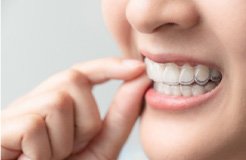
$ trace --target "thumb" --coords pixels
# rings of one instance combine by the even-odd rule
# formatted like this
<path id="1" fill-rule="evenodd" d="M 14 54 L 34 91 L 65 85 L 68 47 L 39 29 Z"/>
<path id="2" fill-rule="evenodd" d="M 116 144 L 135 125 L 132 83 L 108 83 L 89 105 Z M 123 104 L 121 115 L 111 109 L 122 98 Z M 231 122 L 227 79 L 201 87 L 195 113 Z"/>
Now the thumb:
<path id="1" fill-rule="evenodd" d="M 139 115 L 141 108 L 145 92 L 147 88 L 150 84 L 150 80 L 145 76 L 147 75 L 143 75 L 135 79 L 124 83 L 119 89 L 116 95 L 104 120 L 102 130 L 96 138 L 89 144 L 88 148 L 91 154 L 92 153 L 99 159 L 117 159 L 118 156 L 121 149 L 128 137 Z M 83 154 L 83 158 L 86 154 L 86 150 Z"/>

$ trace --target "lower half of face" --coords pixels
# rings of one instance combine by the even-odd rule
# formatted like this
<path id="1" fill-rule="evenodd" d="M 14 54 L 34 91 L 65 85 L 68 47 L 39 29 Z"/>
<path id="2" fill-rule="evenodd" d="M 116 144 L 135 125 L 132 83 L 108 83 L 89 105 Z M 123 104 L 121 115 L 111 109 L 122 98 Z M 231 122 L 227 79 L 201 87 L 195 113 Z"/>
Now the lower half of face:
<path id="1" fill-rule="evenodd" d="M 212 0 L 202 1 L 197 0 L 193 1 L 176 1 L 156 0 L 152 1 L 136 0 L 103 0 L 103 10 L 107 26 L 112 33 L 122 51 L 129 57 L 135 58 L 144 59 L 147 67 L 147 74 L 154 84 L 147 91 L 145 95 L 146 104 L 145 109 L 141 118 L 141 138 L 144 149 L 148 157 L 155 160 L 222 160 L 242 160 L 246 159 L 246 62 L 246 28 L 246 2 L 243 0 L 221 0 L 216 2 Z"/>

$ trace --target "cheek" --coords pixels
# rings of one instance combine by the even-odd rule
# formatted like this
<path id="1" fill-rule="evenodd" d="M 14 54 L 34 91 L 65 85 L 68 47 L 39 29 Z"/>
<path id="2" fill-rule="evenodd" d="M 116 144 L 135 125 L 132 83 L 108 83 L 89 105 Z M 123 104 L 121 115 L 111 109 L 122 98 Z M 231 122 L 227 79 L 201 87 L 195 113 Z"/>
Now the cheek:
<path id="1" fill-rule="evenodd" d="M 201 9 L 200 9 L 203 14 L 203 17 L 207 26 L 212 30 L 214 34 L 223 45 L 224 50 L 221 57 L 226 58 L 226 66 L 224 66 L 226 73 L 227 78 L 230 89 L 230 93 L 232 93 L 230 100 L 230 106 L 234 106 L 234 109 L 238 108 L 238 117 L 242 117 L 246 118 L 246 102 L 245 98 L 246 92 L 246 62 L 245 64 L 246 56 L 246 44 L 245 46 L 246 38 L 246 4 L 245 0 L 229 0 L 217 1 L 209 0 L 207 1 L 197 1 Z"/>
<path id="2" fill-rule="evenodd" d="M 131 27 L 128 22 L 125 15 L 126 5 L 127 7 L 128 0 L 103 0 L 102 3 L 102 9 L 104 17 L 105 23 L 107 27 L 111 33 L 113 37 L 116 41 L 119 46 L 123 52 L 124 53 L 130 53 L 131 47 L 132 49 L 131 42 L 132 42 L 131 37 Z"/>
<path id="3" fill-rule="evenodd" d="M 246 4 L 245 0 L 238 0 L 230 1 L 232 0 L 217 1 L 210 0 L 206 1 L 201 1 L 197 2 L 201 9 L 202 14 L 207 27 L 212 29 L 212 30 L 225 49 L 225 53 L 228 61 L 236 61 L 234 60 L 240 61 L 246 59 L 246 44 L 245 46 L 246 38 Z"/>
<path id="4" fill-rule="evenodd" d="M 228 73 L 228 80 L 231 84 L 231 92 L 234 93 L 231 99 L 231 106 L 237 106 L 239 109 L 237 114 L 244 119 L 244 123 L 246 116 L 246 107 L 245 100 L 246 90 L 246 62 L 245 64 L 246 56 L 246 44 L 245 46 L 246 38 L 246 4 L 245 0 L 233 0 L 235 1 L 226 0 L 227 6 L 218 6 L 217 10 L 219 10 L 217 17 L 220 17 L 220 20 L 217 19 L 217 24 L 215 21 L 217 28 L 216 33 L 224 45 L 225 49 L 225 53 L 224 54 L 227 58 L 227 64 L 226 68 Z"/>

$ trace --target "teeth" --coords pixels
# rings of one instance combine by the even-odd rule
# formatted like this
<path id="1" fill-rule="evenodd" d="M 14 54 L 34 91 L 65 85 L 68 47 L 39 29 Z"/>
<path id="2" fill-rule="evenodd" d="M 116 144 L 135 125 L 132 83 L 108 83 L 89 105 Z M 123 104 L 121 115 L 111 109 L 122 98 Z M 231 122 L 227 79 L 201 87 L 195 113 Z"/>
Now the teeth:
<path id="1" fill-rule="evenodd" d="M 170 86 L 163 83 L 159 83 L 158 82 L 154 83 L 154 89 L 159 92 L 162 93 L 163 93 L 167 95 L 171 95 L 171 90 Z"/>
<path id="2" fill-rule="evenodd" d="M 221 80 L 222 76 L 220 72 L 214 69 L 213 68 L 210 72 L 210 79 L 215 82 L 219 82 Z"/>
<path id="3" fill-rule="evenodd" d="M 147 58 L 145 58 L 145 62 L 147 66 L 147 73 L 150 79 L 151 79 L 157 82 L 161 82 L 162 81 L 162 77 L 160 73 L 163 73 L 165 68 L 165 65 L 163 64 L 156 63 Z"/>
<path id="4" fill-rule="evenodd" d="M 222 78 L 222 74 L 218 70 L 210 68 L 206 66 L 202 65 L 198 65 L 194 67 L 188 64 L 184 64 L 183 66 L 179 66 L 174 63 L 157 63 L 145 57 L 145 61 L 147 68 L 147 74 L 150 79 L 154 81 L 154 89 L 159 92 L 167 95 L 174 96 L 195 96 L 203 94 L 212 90 L 218 85 Z"/>
<path id="5" fill-rule="evenodd" d="M 163 82 L 164 82 L 171 85 L 175 85 L 179 84 L 179 78 L 180 72 L 179 68 L 176 64 L 172 63 L 168 63 L 165 68 L 163 75 Z"/>
<path id="6" fill-rule="evenodd" d="M 154 74 L 155 70 L 154 67 L 155 63 L 149 59 L 147 58 L 145 58 L 145 63 L 147 66 L 147 73 L 150 79 L 155 80 L 154 78 L 155 76 L 155 72 Z"/>
<path id="7" fill-rule="evenodd" d="M 189 85 L 193 83 L 194 81 L 194 71 L 193 67 L 189 66 L 191 65 L 185 64 L 186 65 L 182 66 L 179 78 L 179 83 L 185 85 Z"/>
<path id="8" fill-rule="evenodd" d="M 209 68 L 206 66 L 202 65 L 198 65 L 197 67 L 196 65 L 195 74 L 195 79 L 196 83 L 198 83 L 200 85 L 204 85 L 208 82 L 209 78 Z"/>
<path id="9" fill-rule="evenodd" d="M 213 82 L 208 82 L 204 87 L 205 91 L 208 92 L 215 88 L 217 85 Z"/>
<path id="10" fill-rule="evenodd" d="M 200 95 L 205 93 L 205 91 L 204 87 L 196 84 L 192 86 L 192 95 L 195 96 Z"/>
<path id="11" fill-rule="evenodd" d="M 170 88 L 172 97 L 173 96 L 181 96 L 181 93 L 179 85 L 175 85 L 177 86 L 171 86 Z"/>
<path id="12" fill-rule="evenodd" d="M 215 82 L 210 82 L 203 86 L 196 84 L 190 85 L 168 85 L 164 83 L 159 82 L 155 82 L 154 85 L 154 89 L 158 92 L 166 95 L 173 96 L 183 96 L 187 97 L 196 96 L 206 93 L 212 90 L 217 86 Z"/>
<path id="13" fill-rule="evenodd" d="M 188 96 L 186 97 L 192 96 L 192 90 L 191 86 L 180 86 L 180 89 L 183 96 Z"/>

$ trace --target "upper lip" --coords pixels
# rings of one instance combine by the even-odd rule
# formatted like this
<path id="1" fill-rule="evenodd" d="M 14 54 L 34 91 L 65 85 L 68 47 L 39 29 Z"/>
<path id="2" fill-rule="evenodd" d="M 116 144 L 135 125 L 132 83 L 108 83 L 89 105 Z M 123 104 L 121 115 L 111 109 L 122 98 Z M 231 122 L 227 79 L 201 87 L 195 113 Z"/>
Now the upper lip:
<path id="1" fill-rule="evenodd" d="M 179 64 L 188 63 L 194 65 L 198 64 L 202 64 L 216 69 L 221 71 L 222 73 L 223 71 L 222 69 L 217 63 L 209 61 L 204 59 L 198 58 L 194 56 L 185 54 L 177 53 L 167 52 L 169 53 L 151 53 L 147 51 L 141 50 L 140 49 L 140 54 L 143 56 L 148 58 L 158 63 L 175 63 Z"/>

